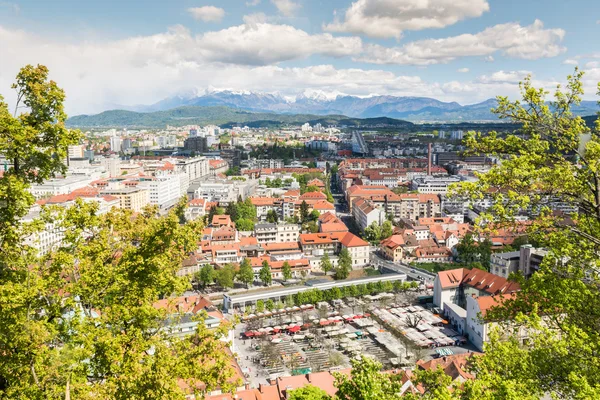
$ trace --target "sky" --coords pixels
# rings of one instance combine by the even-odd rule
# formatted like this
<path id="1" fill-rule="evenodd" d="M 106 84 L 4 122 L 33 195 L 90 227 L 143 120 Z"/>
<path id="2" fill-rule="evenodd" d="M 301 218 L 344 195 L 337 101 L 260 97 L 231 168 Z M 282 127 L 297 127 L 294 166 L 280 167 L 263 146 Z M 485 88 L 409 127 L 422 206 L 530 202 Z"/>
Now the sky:
<path id="1" fill-rule="evenodd" d="M 170 96 L 200 94 L 213 90 L 227 90 L 278 93 L 291 101 L 300 94 L 351 95 L 361 96 L 384 95 L 433 97 L 440 100 L 471 104 L 499 95 L 518 97 L 518 82 L 530 74 L 535 85 L 551 90 L 578 67 L 586 72 L 584 79 L 585 99 L 594 99 L 600 77 L 600 2 L 595 0 L 171 0 L 0 0 L 0 93 L 10 105 L 16 97 L 10 87 L 20 67 L 29 64 L 45 64 L 50 70 L 51 76 L 67 93 L 66 109 L 69 114 L 95 113 L 125 105 L 152 104 Z"/>

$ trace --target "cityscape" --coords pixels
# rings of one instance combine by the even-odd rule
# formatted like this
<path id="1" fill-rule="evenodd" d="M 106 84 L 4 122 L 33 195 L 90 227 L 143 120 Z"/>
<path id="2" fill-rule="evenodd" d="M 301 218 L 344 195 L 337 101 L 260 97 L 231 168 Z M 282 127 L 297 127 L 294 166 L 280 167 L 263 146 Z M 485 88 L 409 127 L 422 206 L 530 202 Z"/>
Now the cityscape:
<path id="1" fill-rule="evenodd" d="M 122 25 L 120 15 L 98 24 L 115 4 L 80 5 L 17 0 L 0 3 L 0 44 L 7 61 L 0 71 L 0 399 L 362 400 L 367 399 L 592 399 L 600 397 L 600 284 L 600 104 L 595 97 L 600 79 L 599 55 L 576 39 L 600 34 L 600 22 L 583 16 L 579 25 L 558 1 L 549 1 L 546 11 L 523 7 L 491 0 L 465 2 L 350 0 L 321 5 L 309 0 L 186 1 L 186 6 L 125 4 L 121 12 L 141 14 Z M 51 19 L 81 21 L 83 41 L 60 38 L 72 28 L 54 26 Z M 152 19 L 160 9 L 170 26 L 164 34 Z M 53 34 L 39 35 L 36 7 L 49 18 L 42 28 Z M 171 21 L 186 18 L 202 27 L 192 28 Z M 574 1 L 596 12 L 600 6 Z M 112 31 L 101 38 L 101 25 Z"/>

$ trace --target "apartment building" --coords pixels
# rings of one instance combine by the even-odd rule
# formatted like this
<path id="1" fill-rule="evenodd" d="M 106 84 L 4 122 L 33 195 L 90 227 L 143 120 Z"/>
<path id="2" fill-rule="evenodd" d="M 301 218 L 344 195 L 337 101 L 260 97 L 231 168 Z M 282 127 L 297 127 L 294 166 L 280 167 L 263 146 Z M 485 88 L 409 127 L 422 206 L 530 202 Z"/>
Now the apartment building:
<path id="1" fill-rule="evenodd" d="M 144 177 L 137 180 L 139 189 L 140 188 L 148 190 L 150 204 L 156 205 L 161 209 L 167 209 L 175 205 L 181 197 L 181 183 L 179 174 L 174 175 L 162 175 L 154 177 Z"/>
<path id="2" fill-rule="evenodd" d="M 411 185 L 411 189 L 426 194 L 446 194 L 450 185 L 455 184 L 461 182 L 462 178 L 455 176 L 426 176 L 422 177 L 418 177 L 412 180 Z"/>
<path id="3" fill-rule="evenodd" d="M 87 186 L 92 182 L 92 178 L 88 176 L 80 175 L 68 176 L 64 178 L 52 178 L 47 180 L 40 184 L 35 184 L 31 186 L 30 191 L 33 196 L 37 198 L 67 194 Z"/>
<path id="4" fill-rule="evenodd" d="M 521 251 L 514 251 L 512 252 L 496 253 L 492 253 L 490 260 L 490 271 L 496 275 L 500 276 L 507 279 L 510 274 L 519 270 L 519 266 Z"/>
<path id="5" fill-rule="evenodd" d="M 355 198 L 352 210 L 352 214 L 355 221 L 362 231 L 364 230 L 373 223 L 380 225 L 386 220 L 386 215 L 385 210 L 383 210 L 374 205 L 371 201 L 365 198 Z"/>
<path id="6" fill-rule="evenodd" d="M 102 190 L 100 194 L 110 195 L 119 199 L 120 203 L 120 208 L 133 210 L 134 211 L 139 212 L 150 203 L 150 199 L 149 190 L 137 187 L 124 187 L 119 189 L 110 189 Z"/>
<path id="7" fill-rule="evenodd" d="M 300 242 L 303 252 L 308 256 L 321 257 L 326 254 L 331 255 L 338 255 L 342 249 L 347 249 L 352 259 L 352 264 L 353 268 L 363 267 L 369 264 L 370 260 L 370 248 L 369 244 L 360 238 L 349 232 L 334 232 L 330 233 L 318 233 L 300 234 Z"/>

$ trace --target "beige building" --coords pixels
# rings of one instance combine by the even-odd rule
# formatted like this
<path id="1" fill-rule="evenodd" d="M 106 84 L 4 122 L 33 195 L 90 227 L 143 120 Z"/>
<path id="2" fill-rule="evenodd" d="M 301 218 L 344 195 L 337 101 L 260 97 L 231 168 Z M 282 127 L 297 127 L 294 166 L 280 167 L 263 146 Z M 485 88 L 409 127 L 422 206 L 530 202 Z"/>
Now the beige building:
<path id="1" fill-rule="evenodd" d="M 148 190 L 136 187 L 128 187 L 120 189 L 114 189 L 104 190 L 100 193 L 104 194 L 108 194 L 119 198 L 120 202 L 120 208 L 126 209 L 130 209 L 137 212 L 141 211 L 145 207 L 150 203 L 149 194 Z"/>

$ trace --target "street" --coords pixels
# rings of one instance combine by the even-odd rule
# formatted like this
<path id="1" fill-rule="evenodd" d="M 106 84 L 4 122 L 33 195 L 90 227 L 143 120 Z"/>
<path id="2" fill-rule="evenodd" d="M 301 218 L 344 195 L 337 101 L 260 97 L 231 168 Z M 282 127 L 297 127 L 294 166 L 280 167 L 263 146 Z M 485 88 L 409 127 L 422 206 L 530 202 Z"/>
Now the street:
<path id="1" fill-rule="evenodd" d="M 397 263 L 387 260 L 380 256 L 377 252 L 373 251 L 371 254 L 371 260 L 373 265 L 378 268 L 381 266 L 384 266 L 389 269 L 399 273 L 404 273 L 413 280 L 420 280 L 420 278 L 424 278 L 426 282 L 432 284 L 435 278 L 435 275 L 425 271 L 412 267 L 408 265 Z M 414 270 L 416 272 L 411 272 Z"/>

